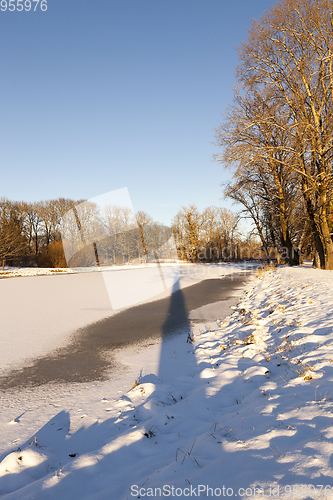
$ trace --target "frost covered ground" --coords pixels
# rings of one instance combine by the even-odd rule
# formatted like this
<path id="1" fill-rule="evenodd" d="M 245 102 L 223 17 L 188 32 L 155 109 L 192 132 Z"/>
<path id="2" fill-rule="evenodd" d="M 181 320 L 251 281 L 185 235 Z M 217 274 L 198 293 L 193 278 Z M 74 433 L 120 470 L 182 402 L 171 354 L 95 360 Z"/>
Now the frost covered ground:
<path id="1" fill-rule="evenodd" d="M 101 273 L 95 268 L 84 268 L 68 274 L 65 268 L 52 276 L 40 274 L 50 270 L 41 268 L 11 269 L 5 270 L 13 275 L 0 278 L 0 376 L 7 370 L 37 356 L 42 356 L 66 344 L 74 332 L 87 325 L 116 314 L 118 310 L 113 309 L 110 302 L 110 294 L 113 298 L 117 291 L 120 299 L 129 299 L 130 305 L 145 300 L 140 291 L 147 280 L 151 283 L 151 292 L 158 294 L 145 299 L 149 302 L 170 295 L 170 290 L 162 291 L 160 275 L 155 265 L 118 267 Z M 205 279 L 216 278 L 222 275 L 228 275 L 250 269 L 253 263 L 247 263 L 236 265 L 229 264 L 217 265 L 203 265 L 183 264 L 179 265 L 180 287 L 184 288 Z M 161 264 L 165 280 L 171 282 L 175 271 L 174 265 Z M 132 298 L 127 290 L 135 289 L 137 293 Z M 15 272 L 21 273 L 16 277 Z"/>
<path id="2" fill-rule="evenodd" d="M 212 322 L 192 324 L 193 343 L 186 343 L 186 338 L 181 336 L 161 344 L 122 352 L 122 362 L 132 366 L 131 378 L 73 387 L 46 387 L 20 393 L 6 393 L 1 417 L 2 431 L 8 438 L 0 460 L 0 491 L 7 499 L 104 499 L 213 497 L 300 498 L 329 498 L 333 482 L 333 272 L 316 270 L 304 266 L 265 271 L 253 276 L 230 317 Z"/>
<path id="3" fill-rule="evenodd" d="M 65 274 L 75 272 L 71 269 L 67 268 L 21 268 L 5 267 L 5 269 L 0 271 L 0 278 L 13 277 L 33 276 L 50 275 L 58 274 L 60 273 Z"/>

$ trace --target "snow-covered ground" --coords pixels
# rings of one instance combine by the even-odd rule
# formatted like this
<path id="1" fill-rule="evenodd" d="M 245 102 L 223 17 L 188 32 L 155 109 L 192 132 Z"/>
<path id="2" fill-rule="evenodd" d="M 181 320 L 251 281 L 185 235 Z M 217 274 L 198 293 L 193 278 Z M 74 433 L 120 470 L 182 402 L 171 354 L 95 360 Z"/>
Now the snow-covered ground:
<path id="1" fill-rule="evenodd" d="M 234 312 L 227 318 L 211 322 L 192 324 L 193 344 L 186 343 L 186 335 L 153 346 L 132 348 L 119 354 L 122 364 L 132 366 L 132 372 L 122 379 L 98 383 L 63 387 L 51 386 L 28 391 L 5 393 L 2 400 L 1 433 L 6 439 L 0 465 L 0 490 L 7 499 L 103 499 L 122 500 L 136 498 L 240 497 L 321 498 L 329 497 L 333 486 L 333 287 L 332 272 L 303 267 L 281 268 L 252 276 Z"/>
<path id="2" fill-rule="evenodd" d="M 70 273 L 74 273 L 75 271 L 69 268 L 34 268 L 36 267 L 20 268 L 11 267 L 5 266 L 4 270 L 0 270 L 0 278 L 17 277 L 38 276 L 45 275 L 66 274 Z"/>
<path id="3" fill-rule="evenodd" d="M 137 292 L 134 298 L 139 302 L 152 301 L 170 295 L 172 288 L 161 293 L 157 285 L 161 282 L 156 265 L 152 266 L 120 266 L 110 271 L 98 272 L 87 272 L 88 268 L 67 274 L 65 270 L 52 276 L 39 274 L 46 270 L 41 268 L 19 269 L 6 269 L 6 272 L 32 273 L 0 279 L 0 299 L 1 303 L 0 318 L 0 375 L 9 369 L 37 356 L 41 356 L 67 344 L 74 332 L 88 324 L 98 321 L 117 313 L 119 309 L 112 308 L 111 301 L 118 290 L 119 299 L 130 298 L 127 290 L 134 288 Z M 184 288 L 203 280 L 245 271 L 252 268 L 253 263 L 240 264 L 202 265 L 180 264 L 180 287 Z M 152 291 L 158 293 L 149 297 L 139 294 L 140 286 L 150 280 L 152 285 Z M 174 273 L 174 265 L 163 264 L 162 269 L 167 282 Z"/>

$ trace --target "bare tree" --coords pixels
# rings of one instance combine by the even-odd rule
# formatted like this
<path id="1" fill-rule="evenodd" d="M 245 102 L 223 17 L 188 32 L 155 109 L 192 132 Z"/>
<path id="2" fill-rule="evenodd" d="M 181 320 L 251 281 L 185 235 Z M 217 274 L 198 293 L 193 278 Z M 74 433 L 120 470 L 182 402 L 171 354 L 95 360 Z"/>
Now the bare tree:
<path id="1" fill-rule="evenodd" d="M 202 227 L 204 222 L 202 216 L 195 205 L 191 205 L 187 207 L 182 206 L 181 210 L 177 213 L 172 222 L 174 235 L 178 249 L 179 249 L 180 257 L 194 262 L 197 260 L 200 244 L 200 239 Z"/>
<path id="2" fill-rule="evenodd" d="M 216 159 L 226 166 L 232 166 L 234 170 L 234 182 L 228 185 L 225 194 L 244 206 L 247 213 L 252 219 L 255 225 L 268 261 L 269 246 L 273 246 L 278 251 L 285 253 L 287 261 L 291 264 L 298 264 L 298 252 L 294 247 L 297 243 L 291 237 L 295 211 L 300 195 L 300 191 L 297 185 L 298 176 L 288 167 L 295 154 L 292 148 L 287 149 L 289 138 L 284 129 L 289 120 L 288 109 L 281 107 L 278 99 L 270 92 L 264 91 L 262 95 L 258 93 L 256 88 L 247 85 L 243 96 L 237 88 L 235 92 L 234 104 L 229 110 L 224 123 L 217 131 L 217 145 L 225 147 L 222 155 L 216 155 Z"/>
<path id="3" fill-rule="evenodd" d="M 248 86 L 265 96 L 267 89 L 275 99 L 279 99 L 280 108 L 288 110 L 288 119 L 283 127 L 283 132 L 288 135 L 288 140 L 278 146 L 284 150 L 285 157 L 279 158 L 280 164 L 292 170 L 299 177 L 299 184 L 321 267 L 333 270 L 333 244 L 331 234 L 332 163 L 333 131 L 332 106 L 333 73 L 332 69 L 333 61 L 332 0 L 283 0 L 271 8 L 258 22 L 254 21 L 248 35 L 248 39 L 239 49 L 240 64 L 237 73 L 238 79 L 245 87 Z M 271 151 L 271 144 L 267 144 L 267 151 Z M 294 153 L 291 157 L 287 154 L 292 149 Z"/>
<path id="4" fill-rule="evenodd" d="M 5 199 L 0 199 L 0 259 L 2 262 L 2 269 L 4 269 L 5 261 L 14 259 L 23 255 L 27 248 L 27 242 L 25 238 L 22 234 L 21 225 L 20 213 L 15 203 L 9 201 Z"/>
<path id="5" fill-rule="evenodd" d="M 230 210 L 220 207 L 208 207 L 203 212 L 202 217 L 203 221 L 201 239 L 201 247 L 200 256 L 203 256 L 205 259 L 210 261 L 215 260 L 237 258 L 237 251 L 236 230 L 239 220 L 239 218 Z"/>
<path id="6" fill-rule="evenodd" d="M 142 245 L 143 253 L 145 262 L 147 261 L 147 257 L 149 248 L 149 233 L 148 229 L 153 225 L 153 220 L 148 214 L 143 211 L 138 211 L 136 214 L 136 220 L 139 228 L 140 238 L 140 242 Z M 141 245 L 138 245 L 139 249 L 139 257 L 141 253 Z M 148 237 L 148 242 L 147 240 Z"/>

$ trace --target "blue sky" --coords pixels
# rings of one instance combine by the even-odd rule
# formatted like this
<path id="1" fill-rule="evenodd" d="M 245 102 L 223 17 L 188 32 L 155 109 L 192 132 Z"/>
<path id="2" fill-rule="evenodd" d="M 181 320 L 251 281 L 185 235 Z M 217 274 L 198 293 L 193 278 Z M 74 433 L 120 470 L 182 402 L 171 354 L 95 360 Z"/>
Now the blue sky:
<path id="1" fill-rule="evenodd" d="M 0 11 L 0 140 L 1 196 L 16 200 L 35 201 L 60 197 L 86 199 L 127 186 L 135 209 L 145 210 L 157 220 L 168 224 L 181 206 L 195 203 L 200 210 L 212 205 L 232 207 L 231 202 L 221 201 L 221 183 L 232 175 L 211 159 L 219 149 L 213 145 L 215 129 L 222 122 L 222 113 L 231 101 L 237 55 L 235 48 L 244 40 L 252 18 L 258 18 L 274 1 L 261 0 L 47 0 L 48 11 Z"/>

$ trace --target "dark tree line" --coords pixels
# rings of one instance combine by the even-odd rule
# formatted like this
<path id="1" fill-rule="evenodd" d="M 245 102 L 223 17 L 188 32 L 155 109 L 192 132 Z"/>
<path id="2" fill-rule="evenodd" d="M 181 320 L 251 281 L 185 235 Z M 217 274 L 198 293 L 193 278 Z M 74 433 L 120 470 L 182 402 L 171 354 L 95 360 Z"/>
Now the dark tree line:
<path id="1" fill-rule="evenodd" d="M 66 266 L 61 242 L 60 231 L 61 218 L 70 208 L 77 203 L 73 200 L 61 198 L 54 200 L 44 201 L 36 203 L 32 203 L 11 201 L 4 198 L 0 200 L 0 258 L 3 266 L 5 262 L 11 265 L 32 266 L 37 265 L 51 267 L 59 267 Z"/>
<path id="2" fill-rule="evenodd" d="M 179 259 L 194 262 L 204 262 L 249 259 L 255 256 L 256 241 L 242 239 L 238 229 L 239 217 L 231 211 L 224 208 L 210 207 L 200 213 L 195 205 L 181 208 L 174 218 L 170 228 L 157 223 L 146 213 L 142 211 L 134 213 L 129 208 L 114 205 L 106 206 L 102 209 L 89 201 L 59 198 L 59 199 L 34 203 L 18 202 L 5 199 L 0 199 L 0 257 L 3 267 L 5 262 L 9 265 L 24 266 L 59 267 L 72 267 L 121 264 L 137 262 L 144 263 L 155 260 Z"/>
<path id="3" fill-rule="evenodd" d="M 242 250 L 245 245 L 238 230 L 239 217 L 228 209 L 215 207 L 208 207 L 201 214 L 195 205 L 191 205 L 187 207 L 183 206 L 173 219 L 172 224 L 172 228 L 178 252 L 178 256 L 181 260 L 185 260 L 193 262 L 204 261 L 210 262 L 224 260 L 236 260 L 240 258 L 252 258 L 253 248 L 247 253 Z"/>

